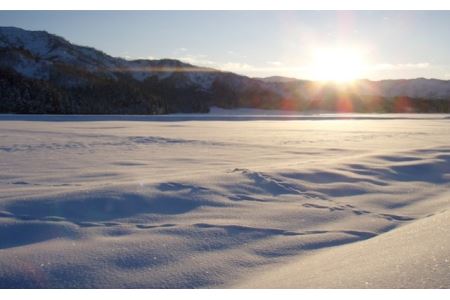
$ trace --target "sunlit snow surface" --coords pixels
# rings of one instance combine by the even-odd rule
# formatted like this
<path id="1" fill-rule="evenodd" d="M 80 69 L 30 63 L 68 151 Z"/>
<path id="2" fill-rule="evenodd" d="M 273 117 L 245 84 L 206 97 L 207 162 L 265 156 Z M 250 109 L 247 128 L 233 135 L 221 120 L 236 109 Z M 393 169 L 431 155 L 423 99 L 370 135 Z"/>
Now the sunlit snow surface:
<path id="1" fill-rule="evenodd" d="M 216 109 L 210 115 L 134 116 L 28 116 L 0 115 L 0 287 L 135 288 L 253 287 L 450 287 L 450 163 L 450 117 L 446 115 L 251 115 L 253 111 L 229 112 Z"/>

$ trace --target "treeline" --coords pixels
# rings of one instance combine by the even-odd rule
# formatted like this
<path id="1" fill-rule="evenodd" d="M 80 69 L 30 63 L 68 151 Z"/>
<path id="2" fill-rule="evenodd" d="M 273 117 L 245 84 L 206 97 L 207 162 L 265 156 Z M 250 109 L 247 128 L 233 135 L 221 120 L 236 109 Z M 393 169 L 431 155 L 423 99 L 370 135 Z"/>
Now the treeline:
<path id="1" fill-rule="evenodd" d="M 290 97 L 283 97 L 276 93 L 259 89 L 256 86 L 245 89 L 245 92 L 236 92 L 225 87 L 220 82 L 213 88 L 216 99 L 214 105 L 225 108 L 237 108 L 241 107 L 250 108 L 272 109 L 303 112 L 312 112 L 347 113 L 353 112 L 358 113 L 450 113 L 450 100 L 444 99 L 423 99 L 407 97 L 387 97 L 371 96 L 334 92 L 323 93 L 315 97 L 309 98 L 305 98 L 299 94 L 295 94 Z"/>
<path id="2" fill-rule="evenodd" d="M 129 76 L 116 75 L 120 78 L 113 78 L 102 76 L 91 77 L 83 84 L 72 87 L 60 84 L 55 80 L 38 80 L 25 77 L 10 69 L 0 69 L 0 113 L 45 114 L 163 114 L 181 112 L 189 113 L 196 112 L 208 112 L 209 95 L 194 88 L 174 88 L 175 83 L 168 80 L 164 82 L 159 82 L 154 78 L 141 82 L 134 80 Z M 64 77 L 58 77 L 52 74 L 53 78 L 67 81 L 67 71 Z M 80 74 L 72 80 L 79 80 Z"/>
<path id="3" fill-rule="evenodd" d="M 212 85 L 210 95 L 210 104 L 213 105 L 224 108 L 238 108 L 242 107 L 268 109 L 278 109 L 282 107 L 283 103 L 283 97 L 274 91 L 261 84 L 261 81 L 230 73 L 219 73 Z"/>
<path id="4" fill-rule="evenodd" d="M 304 112 L 312 111 L 331 112 L 390 113 L 450 113 L 450 100 L 416 99 L 405 97 L 386 98 L 328 91 L 310 99 L 304 99 L 300 93 L 292 93 L 292 97 L 283 97 L 257 80 L 229 73 L 218 73 L 210 89 L 206 91 L 189 84 L 185 73 L 177 73 L 163 80 L 159 80 L 154 76 L 141 81 L 134 80 L 129 74 L 116 73 L 114 77 L 89 73 L 82 70 L 69 69 L 64 65 L 54 69 L 49 80 L 39 80 L 27 78 L 10 69 L 0 69 L 0 113 L 44 114 L 157 114 L 180 113 L 207 113 L 211 105 L 226 108 L 236 108 L 245 107 L 250 108 L 277 109 Z M 68 82 L 82 80 L 84 84 L 75 84 L 71 86 Z"/>
<path id="5" fill-rule="evenodd" d="M 444 99 L 420 99 L 403 96 L 393 97 L 385 97 L 349 94 L 340 94 L 335 94 L 309 100 L 301 100 L 299 101 L 291 100 L 290 105 L 294 110 L 301 111 L 314 111 L 335 112 L 378 113 L 450 113 L 450 100 Z"/>
<path id="6" fill-rule="evenodd" d="M 0 69 L 0 113 L 33 113 L 37 114 L 46 113 L 70 113 L 68 98 L 66 94 L 46 81 L 40 80 L 32 80 L 20 75 L 13 71 L 8 69 Z"/>

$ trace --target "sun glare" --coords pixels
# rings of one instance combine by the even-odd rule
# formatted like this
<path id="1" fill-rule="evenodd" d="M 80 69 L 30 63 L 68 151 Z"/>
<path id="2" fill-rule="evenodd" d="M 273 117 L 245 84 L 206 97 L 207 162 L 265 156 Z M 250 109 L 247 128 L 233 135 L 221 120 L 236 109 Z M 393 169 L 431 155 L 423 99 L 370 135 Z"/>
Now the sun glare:
<path id="1" fill-rule="evenodd" d="M 349 48 L 331 48 L 325 49 L 316 49 L 313 54 L 313 59 L 311 69 L 312 77 L 316 80 L 326 81 L 347 82 L 360 78 L 362 77 L 365 63 L 361 52 L 355 49 Z"/>

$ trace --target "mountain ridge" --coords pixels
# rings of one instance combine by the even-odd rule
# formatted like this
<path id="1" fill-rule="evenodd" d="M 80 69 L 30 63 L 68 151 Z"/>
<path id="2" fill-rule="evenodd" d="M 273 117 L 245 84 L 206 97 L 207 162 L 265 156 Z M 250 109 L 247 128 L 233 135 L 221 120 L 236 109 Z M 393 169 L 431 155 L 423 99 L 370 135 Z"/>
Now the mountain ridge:
<path id="1" fill-rule="evenodd" d="M 45 113 L 140 113 L 153 114 L 183 112 L 207 112 L 212 105 L 226 108 L 241 107 L 268 108 L 295 110 L 322 109 L 326 111 L 339 111 L 338 103 L 343 96 L 356 103 L 351 107 L 363 111 L 390 111 L 394 107 L 395 97 L 407 97 L 427 102 L 434 101 L 439 102 L 439 111 L 448 109 L 445 101 L 450 99 L 450 81 L 433 79 L 391 80 L 376 81 L 364 80 L 355 81 L 351 86 L 337 86 L 332 83 L 323 83 L 279 76 L 274 76 L 267 78 L 254 78 L 229 72 L 194 65 L 170 58 L 154 60 L 144 59 L 128 60 L 118 57 L 114 57 L 92 47 L 75 45 L 64 38 L 44 31 L 30 31 L 14 27 L 0 27 L 0 84 L 2 88 L 1 95 L 0 112 Z M 366 97 L 379 99 L 388 104 L 375 108 L 367 107 L 361 99 Z M 42 107 L 53 106 L 52 109 L 39 109 L 39 104 L 33 104 L 34 109 L 29 109 L 31 102 L 37 102 L 32 97 L 42 99 Z M 405 111 L 423 111 L 424 107 L 416 108 L 418 101 L 413 100 Z M 45 100 L 50 92 L 52 100 Z"/>

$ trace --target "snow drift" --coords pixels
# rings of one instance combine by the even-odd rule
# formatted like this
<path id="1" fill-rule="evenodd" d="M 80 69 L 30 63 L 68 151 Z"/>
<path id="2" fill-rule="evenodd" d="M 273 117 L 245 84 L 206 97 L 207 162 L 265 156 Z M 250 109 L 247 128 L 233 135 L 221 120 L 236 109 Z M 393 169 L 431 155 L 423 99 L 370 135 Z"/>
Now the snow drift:
<path id="1" fill-rule="evenodd" d="M 5 116 L 0 116 L 0 287 L 5 288 L 172 288 L 225 287 L 427 287 L 450 287 L 448 256 L 448 220 L 450 173 L 450 135 L 449 118 L 445 115 L 342 115 L 282 117 L 229 117 L 170 116 L 164 117 L 126 116 Z"/>

